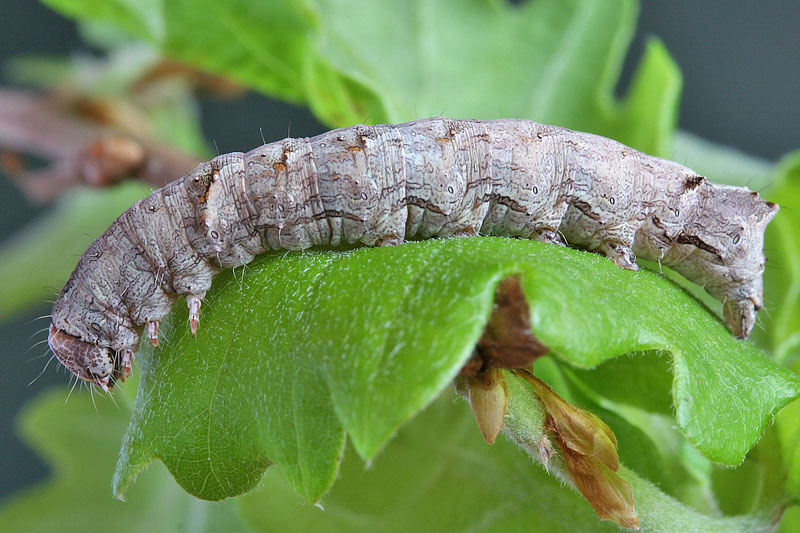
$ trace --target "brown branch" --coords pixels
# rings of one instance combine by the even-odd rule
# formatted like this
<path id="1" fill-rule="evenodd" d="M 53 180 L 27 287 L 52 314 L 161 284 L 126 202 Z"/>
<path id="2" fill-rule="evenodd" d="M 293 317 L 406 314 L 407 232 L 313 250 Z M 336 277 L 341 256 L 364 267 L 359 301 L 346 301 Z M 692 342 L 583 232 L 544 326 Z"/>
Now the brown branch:
<path id="1" fill-rule="evenodd" d="M 0 162 L 6 171 L 29 197 L 40 202 L 51 200 L 73 185 L 82 184 L 104 186 L 126 178 L 136 179 L 158 187 L 190 171 L 201 160 L 198 156 L 187 153 L 177 147 L 136 136 L 119 127 L 87 118 L 86 113 L 77 112 L 75 103 L 55 95 L 44 95 L 0 88 L 0 144 L 6 151 Z M 45 169 L 27 170 L 17 164 L 21 159 L 13 157 L 14 152 L 29 154 L 51 161 Z"/>

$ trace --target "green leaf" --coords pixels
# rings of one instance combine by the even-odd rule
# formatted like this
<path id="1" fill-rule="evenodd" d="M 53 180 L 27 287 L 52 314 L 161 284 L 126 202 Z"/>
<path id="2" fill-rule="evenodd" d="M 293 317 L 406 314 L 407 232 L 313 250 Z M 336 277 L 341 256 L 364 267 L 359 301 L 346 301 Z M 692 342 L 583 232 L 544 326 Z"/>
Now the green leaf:
<path id="1" fill-rule="evenodd" d="M 780 163 L 776 171 L 776 190 L 768 195 L 769 199 L 782 207 L 779 214 L 767 229 L 765 248 L 771 252 L 764 276 L 765 288 L 765 306 L 768 312 L 761 319 L 765 331 L 770 336 L 769 343 L 776 360 L 800 370 L 798 362 L 800 358 L 800 150 L 785 157 Z"/>
<path id="2" fill-rule="evenodd" d="M 111 22 L 156 45 L 169 56 L 226 76 L 265 93 L 295 102 L 306 102 L 322 121 L 340 126 L 360 122 L 399 122 L 432 115 L 477 118 L 521 117 L 607 135 L 654 154 L 668 154 L 681 86 L 680 74 L 662 44 L 651 40 L 626 102 L 617 102 L 613 94 L 628 44 L 634 31 L 638 5 L 633 0 L 569 1 L 546 0 L 515 5 L 494 0 L 418 2 L 315 0 L 284 2 L 185 0 L 142 5 L 131 18 L 132 2 L 120 0 L 46 0 L 49 5 L 73 17 Z M 130 19 L 153 22 L 133 24 Z"/>
<path id="3" fill-rule="evenodd" d="M 794 506 L 787 510 L 783 516 L 778 528 L 776 531 L 779 533 L 793 533 L 800 530 L 800 507 Z"/>
<path id="4" fill-rule="evenodd" d="M 794 153 L 785 157 L 772 173 L 775 186 L 763 192 L 768 198 L 781 204 L 782 210 L 767 230 L 765 249 L 769 252 L 770 259 L 764 276 L 766 310 L 759 316 L 759 325 L 752 338 L 774 354 L 775 360 L 797 370 L 800 347 L 797 336 L 800 329 L 800 264 L 797 260 L 797 249 L 800 242 L 800 220 L 794 207 L 800 194 L 800 154 Z M 800 505 L 800 424 L 800 402 L 796 401 L 786 406 L 777 416 L 775 422 L 741 466 L 735 469 L 715 468 L 713 472 L 714 492 L 722 512 L 761 513 L 785 509 L 788 504 Z M 796 506 L 793 512 L 787 512 L 781 524 L 781 531 L 791 531 L 797 515 Z"/>
<path id="5" fill-rule="evenodd" d="M 300 103 L 303 99 L 302 66 L 309 43 L 307 34 L 314 25 L 313 11 L 307 3 L 300 1 L 278 2 L 256 2 L 245 0 L 233 0 L 226 2 L 216 2 L 209 0 L 152 0 L 145 2 L 126 0 L 47 0 L 47 4 L 66 15 L 83 20 L 100 21 L 114 24 L 132 35 L 151 42 L 167 54 L 188 64 L 227 76 L 245 85 L 287 100 Z"/>
<path id="6" fill-rule="evenodd" d="M 648 40 L 643 59 L 634 79 L 617 124 L 613 129 L 604 130 L 606 135 L 622 141 L 647 153 L 668 157 L 672 155 L 671 146 L 677 123 L 677 108 L 682 88 L 682 76 L 663 43 L 656 38 L 652 37 Z"/>
<path id="7" fill-rule="evenodd" d="M 245 530 L 231 503 L 208 503 L 193 498 L 180 489 L 161 465 L 155 465 L 128 494 L 128 501 L 124 504 L 112 498 L 108 490 L 113 461 L 130 415 L 130 402 L 122 395 L 117 395 L 118 406 L 102 396 L 91 400 L 85 390 L 73 392 L 60 388 L 42 395 L 24 409 L 19 419 L 19 432 L 24 441 L 41 454 L 52 468 L 52 478 L 0 501 L 0 522 L 4 531 L 49 532 L 55 531 L 98 532 L 113 530 L 122 533 L 129 531 L 216 531 L 236 532 Z"/>
<path id="8" fill-rule="evenodd" d="M 621 354 L 656 349 L 672 354 L 672 396 L 679 428 L 693 444 L 713 461 L 738 465 L 777 409 L 800 394 L 800 380 L 788 370 L 778 367 L 747 343 L 733 339 L 723 325 L 687 294 L 655 273 L 622 271 L 605 258 L 589 253 L 534 242 L 486 237 L 427 241 L 398 246 L 337 253 L 267 254 L 238 273 L 223 273 L 208 294 L 197 339 L 188 334 L 184 305 L 172 313 L 171 331 L 155 354 L 142 354 L 142 385 L 115 479 L 115 492 L 120 493 L 153 456 L 162 459 L 182 486 L 197 496 L 215 500 L 251 489 L 269 462 L 277 464 L 300 494 L 314 502 L 334 480 L 345 430 L 362 458 L 372 458 L 401 425 L 436 397 L 468 359 L 488 317 L 496 284 L 508 274 L 521 273 L 523 290 L 530 303 L 532 331 L 555 354 L 572 365 L 588 369 Z"/>
<path id="9" fill-rule="evenodd" d="M 612 95 L 626 50 L 634 30 L 637 7 L 634 1 L 603 0 L 598 2 L 547 0 L 515 6 L 493 0 L 394 3 L 387 0 L 368 2 L 295 1 L 291 2 L 214 1 L 46 0 L 54 8 L 79 20 L 104 21 L 150 42 L 166 53 L 196 67 L 220 73 L 268 94 L 296 102 L 306 101 L 321 120 L 340 126 L 357 121 L 388 122 L 439 114 L 471 118 L 525 117 L 611 136 L 653 154 L 668 154 L 680 90 L 680 73 L 658 40 L 650 40 L 626 101 L 618 103 Z M 69 200 L 49 222 L 27 233 L 24 239 L 48 244 L 39 250 L 51 249 L 50 227 L 61 228 L 59 244 L 67 248 L 69 260 L 43 269 L 41 278 L 20 277 L 29 272 L 24 242 L 6 249 L 0 258 L 11 276 L 2 278 L 11 297 L 0 302 L 0 316 L 5 316 L 41 298 L 40 286 L 57 287 L 67 276 L 77 254 L 88 245 L 83 234 L 95 235 L 127 205 L 107 202 L 103 191 L 95 200 L 84 195 L 85 203 L 97 202 L 103 209 L 85 209 Z M 166 126 L 172 141 L 199 152 L 202 148 L 180 102 L 172 108 L 151 110 L 150 117 L 156 129 Z"/>
<path id="10" fill-rule="evenodd" d="M 778 437 L 783 460 L 783 464 L 786 480 L 786 493 L 793 501 L 795 505 L 800 505 L 800 402 L 795 401 L 785 408 L 777 418 L 775 427 Z"/>
<path id="11" fill-rule="evenodd" d="M 800 203 L 800 152 L 794 152 L 783 159 L 778 167 L 777 189 L 769 198 L 781 205 L 781 212 L 768 229 L 765 246 L 773 250 L 765 274 L 765 301 L 770 312 L 764 319 L 766 336 L 777 360 L 795 370 L 800 370 Z M 800 505 L 800 402 L 793 402 L 778 416 L 775 426 L 783 470 L 780 475 L 785 476 L 785 491 L 795 505 Z"/>
<path id="12" fill-rule="evenodd" d="M 140 183 L 128 182 L 120 186 L 101 190 L 75 189 L 61 201 L 56 209 L 4 243 L 0 252 L 0 318 L 6 318 L 36 302 L 51 298 L 57 294 L 80 256 L 95 237 L 103 232 L 106 228 L 120 213 L 134 202 L 148 193 L 150 189 Z"/>
<path id="13" fill-rule="evenodd" d="M 262 531 L 423 531 L 528 531 L 532 529 L 557 532 L 595 531 L 621 531 L 616 525 L 599 521 L 590 507 L 578 494 L 535 465 L 502 435 L 491 448 L 482 439 L 464 404 L 454 404 L 449 393 L 429 407 L 402 430 L 367 469 L 353 450 L 346 453 L 338 483 L 320 502 L 322 509 L 305 503 L 293 493 L 288 483 L 274 470 L 269 471 L 257 490 L 240 498 L 242 514 L 252 528 Z M 703 514 L 663 494 L 654 486 L 623 467 L 621 473 L 634 487 L 636 502 L 643 528 L 648 531 L 753 531 L 766 525 L 753 517 L 723 517 Z"/>
<path id="14" fill-rule="evenodd" d="M 324 102 L 311 93 L 310 105 L 324 121 L 345 124 L 361 121 L 394 122 L 435 115 L 473 118 L 522 117 L 604 134 L 652 151 L 665 149 L 671 135 L 681 76 L 663 49 L 655 41 L 649 47 L 626 109 L 621 109 L 612 96 L 622 61 L 635 26 L 637 3 L 626 1 L 577 2 L 526 2 L 516 7 L 507 2 L 479 1 L 468 3 L 453 1 L 392 3 L 318 0 L 317 4 L 322 22 L 314 50 L 346 79 L 372 91 L 384 110 L 380 116 L 366 117 L 357 97 L 355 106 L 347 107 L 345 98 Z M 643 137 L 631 127 L 648 129 Z"/>
<path id="15" fill-rule="evenodd" d="M 207 299 L 202 328 L 196 340 L 186 333 L 184 313 L 161 327 L 167 341 L 155 356 L 142 356 L 142 383 L 130 430 L 126 436 L 114 483 L 118 495 L 154 455 L 164 460 L 182 486 L 192 488 L 191 492 L 207 499 L 218 499 L 246 491 L 256 485 L 270 461 L 279 464 L 301 494 L 314 501 L 333 483 L 344 443 L 344 433 L 331 404 L 325 377 L 319 370 L 319 363 L 304 342 L 318 337 L 309 329 L 281 326 L 286 316 L 302 321 L 316 294 L 309 289 L 326 265 L 336 257 L 317 254 L 298 276 L 286 271 L 294 263 L 280 260 L 266 263 L 258 274 L 248 266 L 244 272 L 248 286 L 258 280 L 282 280 L 276 284 L 270 283 L 267 292 L 254 291 L 242 301 Z M 217 336 L 217 332 L 226 332 L 217 346 L 206 344 Z M 239 286 L 234 275 L 227 278 L 231 291 Z M 235 343 L 233 339 L 246 337 L 247 348 Z M 161 378 L 168 374 L 177 380 L 171 383 Z M 266 364 L 247 367 L 259 360 Z M 132 428 L 140 423 L 144 432 Z"/>
<path id="16" fill-rule="evenodd" d="M 37 449 L 53 468 L 53 478 L 1 502 L 0 521 L 8 531 L 107 531 L 107 517 L 113 517 L 115 531 L 262 531 L 407 531 L 411 530 L 462 531 L 528 530 L 534 524 L 549 531 L 619 531 L 615 525 L 599 522 L 588 504 L 576 493 L 526 458 L 510 441 L 502 436 L 492 448 L 484 443 L 464 403 L 454 403 L 451 394 L 445 394 L 400 431 L 369 469 L 352 449 L 346 453 L 337 484 L 316 507 L 304 502 L 276 469 L 270 469 L 258 489 L 233 502 L 209 503 L 194 499 L 179 489 L 160 465 L 152 465 L 129 491 L 124 505 L 108 495 L 108 471 L 130 412 L 129 399 L 117 394 L 118 407 L 100 396 L 94 408 L 88 395 L 75 392 L 65 404 L 66 390 L 60 389 L 37 398 L 21 415 L 21 432 L 25 441 Z M 681 526 L 727 527 L 731 531 L 756 524 L 751 518 L 711 518 L 677 502 L 623 468 L 623 475 L 636 489 L 637 507 L 644 520 L 652 519 L 669 531 Z M 127 393 L 136 384 L 127 383 L 122 389 Z"/>
<path id="17" fill-rule="evenodd" d="M 532 463 L 507 439 L 501 436 L 491 448 L 484 442 L 464 402 L 455 403 L 449 393 L 430 406 L 401 431 L 368 468 L 352 449 L 346 452 L 338 482 L 320 502 L 322 509 L 303 502 L 273 468 L 265 476 L 259 489 L 240 498 L 242 515 L 256 531 L 328 531 L 332 532 L 373 531 L 397 532 L 416 531 L 456 532 L 525 531 L 532 528 L 555 532 L 578 531 L 620 531 L 616 526 L 599 521 L 589 505 L 575 492 Z"/>
<path id="18" fill-rule="evenodd" d="M 165 30 L 162 12 L 164 5 L 163 0 L 115 0 L 106 2 L 101 0 L 76 1 L 72 0 L 55 0 L 48 3 L 53 7 L 59 9 L 64 15 L 79 18 L 85 18 L 90 20 L 113 21 L 117 26 L 133 35 L 137 35 L 143 38 L 157 40 L 162 38 Z"/>
<path id="19" fill-rule="evenodd" d="M 612 97 L 624 55 L 634 29 L 637 9 L 635 2 L 604 1 L 600 2 L 525 2 L 517 7 L 505 2 L 410 2 L 390 9 L 383 3 L 333 2 L 317 1 L 325 25 L 321 25 L 315 50 L 347 79 L 373 91 L 384 112 L 377 116 L 369 116 L 367 120 L 395 122 L 441 114 L 466 118 L 522 117 L 606 135 L 651 153 L 667 153 L 675 121 L 681 75 L 658 40 L 651 40 L 625 105 L 621 105 Z M 311 93 L 310 106 L 327 122 L 348 123 L 366 120 L 360 98 L 353 98 L 357 105 L 348 107 L 345 99 L 326 102 L 321 90 Z M 361 13 L 359 17 L 349 16 L 355 9 Z"/>
<path id="20" fill-rule="evenodd" d="M 673 411 L 669 393 L 672 387 L 672 376 L 669 358 L 656 352 L 646 352 L 612 359 L 590 370 L 582 369 L 575 369 L 571 372 L 585 384 L 605 398 L 617 403 L 635 406 L 650 412 L 671 415 Z M 619 387 L 619 383 L 626 383 L 625 388 Z"/>

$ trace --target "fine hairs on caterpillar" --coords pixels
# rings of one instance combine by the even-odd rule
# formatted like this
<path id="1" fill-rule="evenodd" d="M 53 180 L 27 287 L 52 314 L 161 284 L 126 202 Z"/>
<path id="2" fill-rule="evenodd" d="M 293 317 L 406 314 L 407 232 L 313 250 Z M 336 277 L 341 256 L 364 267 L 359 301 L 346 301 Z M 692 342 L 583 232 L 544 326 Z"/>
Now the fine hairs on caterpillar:
<path id="1" fill-rule="evenodd" d="M 48 342 L 55 355 L 74 374 L 107 390 L 127 375 L 143 329 L 157 346 L 159 324 L 180 294 L 187 300 L 191 332 L 197 331 L 201 302 L 216 272 L 247 263 L 269 249 L 298 250 L 316 246 L 401 244 L 407 239 L 488 235 L 510 236 L 584 248 L 605 255 L 622 268 L 636 270 L 635 256 L 660 262 L 700 285 L 723 303 L 724 318 L 735 336 L 748 337 L 762 303 L 763 241 L 765 228 L 779 208 L 743 187 L 714 185 L 679 163 L 653 157 L 606 138 L 523 120 L 462 120 L 430 118 L 397 125 L 355 126 L 330 131 L 312 138 L 284 139 L 247 152 L 221 155 L 129 207 L 84 253 L 54 305 Z"/>

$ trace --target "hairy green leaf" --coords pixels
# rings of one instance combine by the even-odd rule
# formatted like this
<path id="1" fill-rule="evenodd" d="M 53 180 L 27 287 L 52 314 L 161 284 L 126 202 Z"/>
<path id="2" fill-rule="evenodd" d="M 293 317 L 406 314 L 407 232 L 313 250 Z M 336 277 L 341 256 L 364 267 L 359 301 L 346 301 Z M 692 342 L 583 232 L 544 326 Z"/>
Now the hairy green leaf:
<path id="1" fill-rule="evenodd" d="M 408 531 L 475 532 L 543 530 L 558 532 L 577 531 L 620 531 L 615 525 L 600 522 L 590 507 L 580 496 L 526 458 L 509 440 L 501 436 L 495 445 L 491 447 L 484 442 L 464 403 L 454 403 L 451 394 L 445 394 L 399 432 L 385 450 L 367 467 L 352 449 L 345 456 L 338 482 L 316 508 L 294 495 L 289 484 L 275 471 L 268 472 L 259 488 L 240 499 L 243 518 L 257 530 L 288 531 L 326 531 L 335 532 L 368 531 L 403 532 Z"/>
<path id="2" fill-rule="evenodd" d="M 797 370 L 800 351 L 800 265 L 797 260 L 797 249 L 800 242 L 800 226 L 796 206 L 800 193 L 800 159 L 797 153 L 788 155 L 773 171 L 774 187 L 763 192 L 770 200 L 778 202 L 783 208 L 767 232 L 766 248 L 770 257 L 765 275 L 765 295 L 766 309 L 759 317 L 759 326 L 754 333 L 753 340 L 773 354 L 776 361 Z M 735 469 L 713 468 L 713 488 L 718 507 L 724 511 L 744 513 L 762 513 L 784 508 L 791 503 L 800 504 L 800 457 L 798 446 L 800 439 L 800 427 L 797 422 L 800 411 L 800 402 L 795 401 L 778 413 L 775 423 L 742 465 Z M 604 395 L 626 404 L 632 404 L 647 408 L 650 403 L 647 392 L 633 389 L 635 398 L 627 398 L 615 393 L 614 382 L 608 382 L 590 372 L 575 372 Z M 628 376 L 628 370 L 620 367 L 618 376 Z"/>
<path id="3" fill-rule="evenodd" d="M 488 317 L 496 283 L 509 274 L 520 274 L 524 292 L 530 303 L 532 331 L 553 353 L 574 366 L 590 368 L 622 354 L 647 350 L 667 352 L 672 356 L 672 397 L 678 426 L 691 442 L 713 461 L 737 465 L 755 442 L 773 413 L 800 393 L 800 380 L 791 372 L 775 365 L 749 344 L 732 338 L 723 325 L 687 294 L 655 273 L 622 271 L 606 259 L 593 254 L 534 242 L 494 238 L 430 240 L 394 247 L 339 253 L 268 254 L 239 272 L 223 274 L 207 297 L 198 338 L 189 335 L 183 306 L 173 313 L 172 330 L 155 354 L 143 354 L 141 389 L 117 470 L 115 489 L 119 494 L 152 457 L 161 458 L 188 492 L 214 500 L 252 489 L 269 462 L 276 463 L 299 492 L 312 502 L 322 495 L 334 478 L 346 431 L 360 456 L 371 459 L 402 423 L 435 398 L 467 361 Z"/>

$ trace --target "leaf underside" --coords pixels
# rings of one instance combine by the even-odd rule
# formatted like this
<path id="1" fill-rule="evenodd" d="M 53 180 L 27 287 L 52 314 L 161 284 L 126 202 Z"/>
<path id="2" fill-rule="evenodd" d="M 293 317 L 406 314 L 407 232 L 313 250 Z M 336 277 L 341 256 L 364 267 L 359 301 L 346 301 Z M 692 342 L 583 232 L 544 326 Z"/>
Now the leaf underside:
<path id="1" fill-rule="evenodd" d="M 117 444 L 124 433 L 131 411 L 126 397 L 117 394 L 118 407 L 110 402 L 97 402 L 96 412 L 89 395 L 75 391 L 65 404 L 68 391 L 62 388 L 39 397 L 22 415 L 21 433 L 24 440 L 55 466 L 53 478 L 1 503 L 0 520 L 5 530 L 33 532 L 70 531 L 108 531 L 110 516 L 116 532 L 155 530 L 167 532 L 202 531 L 323 531 L 338 532 L 367 531 L 529 531 L 533 526 L 550 531 L 620 531 L 616 525 L 598 522 L 595 514 L 577 493 L 530 462 L 510 440 L 501 437 L 493 448 L 486 446 L 467 410 L 447 393 L 402 429 L 387 448 L 368 469 L 352 449 L 345 454 L 340 478 L 318 507 L 303 502 L 277 469 L 269 469 L 258 489 L 236 500 L 209 503 L 195 500 L 180 489 L 161 465 L 155 464 L 128 492 L 125 504 L 108 497 L 108 479 Z M 655 531 L 754 531 L 762 523 L 750 518 L 707 516 L 662 494 L 656 487 L 623 468 L 623 476 L 634 486 L 642 528 Z M 98 419 L 104 430 L 98 433 Z"/>

